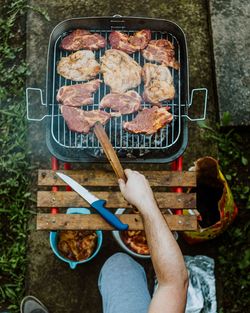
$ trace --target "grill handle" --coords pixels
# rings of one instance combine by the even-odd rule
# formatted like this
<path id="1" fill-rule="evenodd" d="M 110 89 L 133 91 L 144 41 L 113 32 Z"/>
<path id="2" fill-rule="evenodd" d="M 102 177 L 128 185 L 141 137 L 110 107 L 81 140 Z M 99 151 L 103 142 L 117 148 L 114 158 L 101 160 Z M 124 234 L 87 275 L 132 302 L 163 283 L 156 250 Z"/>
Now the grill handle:
<path id="1" fill-rule="evenodd" d="M 120 178 L 126 181 L 127 179 L 125 175 L 124 171 L 117 155 L 105 131 L 101 123 L 97 122 L 94 127 L 94 132 L 100 143 L 105 153 L 105 154 L 109 161 L 118 179 Z"/>
<path id="2" fill-rule="evenodd" d="M 197 118 L 193 118 L 191 117 L 187 114 L 182 115 L 182 116 L 187 118 L 188 120 L 193 121 L 200 121 L 205 120 L 206 116 L 207 108 L 207 104 L 208 92 L 207 88 L 194 88 L 196 89 L 192 89 L 191 96 L 191 100 L 187 107 L 187 110 L 192 106 L 193 102 L 194 94 L 197 92 L 203 92 L 204 96 L 204 105 L 203 114 L 202 116 Z"/>
<path id="3" fill-rule="evenodd" d="M 41 121 L 47 117 L 52 116 L 47 114 L 46 114 L 41 118 L 34 118 L 30 116 L 30 112 L 29 107 L 30 109 L 30 103 L 29 99 L 30 95 L 30 92 L 36 92 L 40 93 L 40 104 L 43 106 L 47 107 L 47 104 L 43 102 L 42 90 L 39 88 L 35 88 L 30 87 L 26 88 L 26 109 L 27 119 L 30 121 Z"/>

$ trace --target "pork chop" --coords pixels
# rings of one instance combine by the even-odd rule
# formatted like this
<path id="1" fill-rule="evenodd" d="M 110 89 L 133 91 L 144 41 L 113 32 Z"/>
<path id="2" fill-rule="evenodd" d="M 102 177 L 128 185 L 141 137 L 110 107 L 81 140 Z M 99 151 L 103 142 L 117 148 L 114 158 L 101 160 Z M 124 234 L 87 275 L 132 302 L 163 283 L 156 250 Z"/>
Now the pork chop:
<path id="1" fill-rule="evenodd" d="M 177 70 L 179 69 L 180 65 L 175 59 L 175 53 L 173 44 L 169 41 L 165 39 L 160 39 L 158 40 L 151 40 L 146 48 L 142 52 L 143 57 L 149 61 L 155 61 L 159 63 L 161 63 L 167 66 L 172 67 Z"/>
<path id="2" fill-rule="evenodd" d="M 63 38 L 63 39 L 60 45 L 60 48 L 64 50 L 71 51 L 76 51 L 81 49 L 96 50 L 103 48 L 106 46 L 106 39 L 99 34 L 95 33 L 90 33 L 89 31 L 82 29 L 77 29 L 73 31 L 72 32 L 72 33 Z"/>
<path id="3" fill-rule="evenodd" d="M 100 104 L 100 108 L 110 108 L 113 110 L 122 114 L 129 114 L 137 111 L 140 109 L 142 100 L 140 96 L 137 92 L 133 91 L 128 91 L 125 93 L 111 93 L 107 95 L 102 99 Z"/>
<path id="4" fill-rule="evenodd" d="M 67 57 L 62 57 L 57 66 L 57 70 L 58 74 L 59 74 L 67 79 L 69 79 L 75 81 L 83 81 L 91 79 L 96 77 L 96 76 L 100 71 L 100 67 L 99 63 L 95 60 L 95 57 L 93 52 L 88 50 L 81 50 L 72 54 Z"/>
<path id="5" fill-rule="evenodd" d="M 104 77 L 104 81 L 106 85 L 110 86 L 112 92 L 123 93 L 130 89 L 137 87 L 141 82 L 141 66 L 129 56 L 125 52 L 115 49 L 111 49 L 106 51 L 104 56 L 101 59 L 101 71 Z"/>
<path id="6" fill-rule="evenodd" d="M 133 53 L 140 50 L 144 49 L 147 45 L 151 38 L 151 34 L 150 30 L 148 30 L 144 29 L 135 33 L 133 36 L 129 36 L 126 34 L 122 33 L 118 31 L 112 31 L 109 37 L 110 44 L 114 50 L 115 49 L 121 50 L 129 54 Z"/>
<path id="7" fill-rule="evenodd" d="M 171 122 L 173 118 L 172 113 L 168 112 L 169 108 L 167 107 L 162 107 L 160 108 L 155 106 L 149 109 L 146 108 L 139 112 L 137 116 L 132 121 L 128 122 L 124 122 L 123 127 L 126 131 L 136 134 L 143 134 L 150 135 L 155 133 L 160 129 L 162 128 L 167 124 Z"/>
<path id="8" fill-rule="evenodd" d="M 92 93 L 96 92 L 97 90 L 100 86 L 101 80 L 96 79 L 98 80 L 93 80 L 83 84 L 79 84 L 67 86 L 62 86 L 59 90 L 56 98 L 58 102 L 64 104 L 62 105 L 74 106 L 76 107 L 91 104 L 93 104 L 93 98 Z"/>
<path id="9" fill-rule="evenodd" d="M 104 125 L 110 118 L 111 116 L 110 114 L 104 111 L 96 110 L 89 111 L 85 111 L 81 109 L 73 107 L 62 105 L 61 107 L 61 111 L 67 125 L 70 130 L 75 132 L 84 133 L 89 133 L 90 129 L 94 126 L 97 121 Z"/>
<path id="10" fill-rule="evenodd" d="M 173 99 L 175 95 L 175 89 L 173 83 L 173 79 L 169 70 L 166 66 L 148 63 L 146 63 L 143 67 L 142 71 L 142 75 L 144 83 L 144 91 L 143 96 L 144 100 L 154 104 L 159 103 L 160 101 Z"/>

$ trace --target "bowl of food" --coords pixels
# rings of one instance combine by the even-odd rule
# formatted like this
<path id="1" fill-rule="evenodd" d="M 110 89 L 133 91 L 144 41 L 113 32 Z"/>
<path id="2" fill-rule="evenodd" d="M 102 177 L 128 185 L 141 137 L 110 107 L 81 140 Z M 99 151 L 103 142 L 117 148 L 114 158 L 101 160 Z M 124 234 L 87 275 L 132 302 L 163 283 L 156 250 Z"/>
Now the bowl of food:
<path id="1" fill-rule="evenodd" d="M 102 243 L 103 238 L 102 231 L 98 230 L 97 231 L 89 230 L 63 230 L 61 231 L 56 231 L 50 232 L 50 244 L 53 251 L 56 256 L 61 260 L 69 264 L 71 269 L 75 269 L 78 264 L 82 264 L 88 262 L 94 258 L 100 250 Z M 70 208 L 67 210 L 67 214 L 90 214 L 90 210 L 83 208 Z"/>
<path id="2" fill-rule="evenodd" d="M 126 231 L 112 231 L 113 236 L 121 248 L 125 250 L 126 252 L 135 257 L 146 259 L 151 257 L 149 249 L 147 243 L 145 232 L 142 230 L 128 230 Z M 115 213 L 118 214 L 123 214 L 126 209 L 122 208 L 118 208 Z M 172 232 L 176 240 L 178 239 L 178 235 L 177 232 Z M 169 213 L 172 214 L 171 210 Z"/>

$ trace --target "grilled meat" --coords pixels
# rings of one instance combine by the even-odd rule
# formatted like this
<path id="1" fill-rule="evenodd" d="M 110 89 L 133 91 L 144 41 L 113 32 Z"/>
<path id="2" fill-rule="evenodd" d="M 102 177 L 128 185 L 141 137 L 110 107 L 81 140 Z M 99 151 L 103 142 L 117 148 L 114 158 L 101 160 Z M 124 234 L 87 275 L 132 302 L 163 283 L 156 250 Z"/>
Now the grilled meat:
<path id="1" fill-rule="evenodd" d="M 114 50 L 115 49 L 121 50 L 129 54 L 133 53 L 140 50 L 144 49 L 147 45 L 151 38 L 151 34 L 150 30 L 148 30 L 144 29 L 135 33 L 133 36 L 129 36 L 126 34 L 116 31 L 111 32 L 111 33 L 109 37 L 110 44 Z"/>
<path id="2" fill-rule="evenodd" d="M 82 133 L 88 133 L 90 130 L 95 124 L 98 120 L 103 125 L 110 119 L 111 115 L 108 113 L 104 111 L 96 110 L 89 111 L 85 111 L 81 109 L 63 105 L 61 107 L 61 111 L 64 118 L 68 127 L 71 131 Z"/>
<path id="3" fill-rule="evenodd" d="M 113 50 L 114 49 L 121 50 L 129 54 L 131 54 L 135 52 L 136 51 L 135 47 L 128 42 L 129 36 L 125 34 L 118 31 L 112 31 L 109 37 L 110 44 Z"/>
<path id="4" fill-rule="evenodd" d="M 139 230 L 135 230 L 133 231 L 123 231 L 121 234 L 123 240 L 126 245 L 133 251 L 139 254 L 147 255 L 150 254 L 149 248 L 147 242 L 145 231 Z"/>
<path id="5" fill-rule="evenodd" d="M 58 92 L 56 97 L 57 101 L 63 104 L 63 105 L 74 106 L 76 107 L 84 105 L 93 104 L 93 98 L 92 93 L 96 92 L 100 85 L 101 80 L 96 79 L 98 80 L 93 80 L 83 84 L 79 84 L 61 87 Z"/>
<path id="6" fill-rule="evenodd" d="M 159 103 L 160 101 L 173 99 L 175 95 L 175 89 L 173 83 L 173 79 L 169 70 L 166 66 L 162 65 L 158 65 L 149 63 L 146 63 L 143 67 L 142 71 L 142 75 L 144 82 L 144 91 L 143 96 L 144 100 L 149 102 L 155 104 Z"/>
<path id="7" fill-rule="evenodd" d="M 140 65 L 129 56 L 125 52 L 113 49 L 111 49 L 106 51 L 105 55 L 101 59 L 101 71 L 104 77 L 104 81 L 106 85 L 110 86 L 112 92 L 123 93 L 130 89 L 137 87 L 141 82 L 141 69 Z"/>
<path id="8" fill-rule="evenodd" d="M 155 106 L 149 109 L 144 109 L 140 112 L 138 114 L 135 118 L 135 119 L 129 122 L 124 122 L 123 127 L 125 130 L 135 134 L 144 134 L 149 135 L 155 133 L 167 124 L 171 122 L 173 118 L 172 114 L 168 111 L 169 107 L 162 107 L 160 108 Z"/>
<path id="9" fill-rule="evenodd" d="M 60 48 L 69 51 L 76 51 L 81 49 L 96 50 L 97 50 L 106 46 L 106 39 L 100 35 L 96 33 L 90 33 L 89 31 L 82 29 L 77 29 L 72 32 L 72 33 L 65 37 L 63 39 L 60 45 Z"/>
<path id="10" fill-rule="evenodd" d="M 69 230 L 65 231 L 60 231 L 58 235 L 58 249 L 62 254 L 66 258 L 76 261 L 81 261 L 89 258 L 93 253 L 96 247 L 97 243 L 97 235 L 95 231 L 82 230 L 78 231 Z"/>
<path id="11" fill-rule="evenodd" d="M 83 81 L 91 79 L 96 77 L 100 70 L 100 66 L 99 64 L 95 59 L 94 53 L 92 51 L 86 50 L 81 50 L 72 54 L 67 57 L 62 57 L 57 66 L 57 70 L 58 74 L 59 74 L 67 79 L 69 79 L 75 81 Z"/>
<path id="12" fill-rule="evenodd" d="M 178 70 L 180 66 L 180 65 L 175 59 L 175 53 L 173 44 L 169 41 L 165 39 L 160 39 L 158 40 L 151 40 L 146 48 L 142 52 L 143 57 L 148 60 L 151 61 L 155 61 L 161 63 Z"/>
<path id="13" fill-rule="evenodd" d="M 129 114 L 135 112 L 139 110 L 141 106 L 141 100 L 142 100 L 140 96 L 137 92 L 133 91 L 128 91 L 125 93 L 111 93 L 107 95 L 102 99 L 100 104 L 100 108 L 110 108 L 113 110 L 122 114 Z"/>

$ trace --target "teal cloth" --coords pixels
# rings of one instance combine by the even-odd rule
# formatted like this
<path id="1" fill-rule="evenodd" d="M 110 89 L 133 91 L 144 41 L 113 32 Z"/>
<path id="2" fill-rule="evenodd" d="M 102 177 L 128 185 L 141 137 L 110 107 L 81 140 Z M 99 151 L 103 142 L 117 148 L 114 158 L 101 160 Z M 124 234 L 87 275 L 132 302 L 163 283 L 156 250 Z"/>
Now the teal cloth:
<path id="1" fill-rule="evenodd" d="M 103 313 L 147 313 L 151 299 L 148 288 L 146 275 L 142 266 L 125 253 L 116 253 L 107 260 L 102 268 L 99 278 L 99 282 L 98 283 L 100 292 L 102 296 L 103 306 Z"/>

